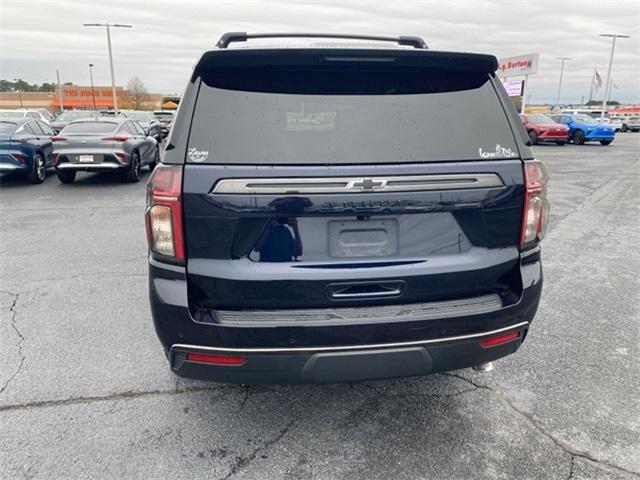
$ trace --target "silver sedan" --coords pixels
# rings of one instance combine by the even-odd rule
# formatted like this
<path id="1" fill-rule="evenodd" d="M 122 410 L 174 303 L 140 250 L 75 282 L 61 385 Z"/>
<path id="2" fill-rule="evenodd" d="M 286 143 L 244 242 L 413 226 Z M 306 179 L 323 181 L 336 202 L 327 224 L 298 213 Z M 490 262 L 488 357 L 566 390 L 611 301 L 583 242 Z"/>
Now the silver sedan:
<path id="1" fill-rule="evenodd" d="M 110 117 L 112 118 L 82 119 L 71 122 L 53 138 L 53 151 L 52 158 L 58 177 L 62 183 L 72 183 L 79 171 L 91 172 L 120 171 L 125 181 L 136 182 L 140 180 L 141 168 L 147 164 L 152 171 L 159 160 L 159 139 L 149 136 L 137 122 L 126 118 Z"/>

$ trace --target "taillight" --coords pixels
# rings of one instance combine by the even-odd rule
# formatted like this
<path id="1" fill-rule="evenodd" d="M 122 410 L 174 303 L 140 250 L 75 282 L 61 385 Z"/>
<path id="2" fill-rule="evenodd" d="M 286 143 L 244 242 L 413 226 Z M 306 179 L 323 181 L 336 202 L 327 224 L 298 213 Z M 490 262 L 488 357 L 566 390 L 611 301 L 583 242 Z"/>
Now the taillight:
<path id="1" fill-rule="evenodd" d="M 182 223 L 181 198 L 182 178 L 182 167 L 173 165 L 159 165 L 154 171 L 147 186 L 146 226 L 149 249 L 159 255 L 178 262 L 184 262 L 184 241 Z"/>
<path id="2" fill-rule="evenodd" d="M 51 138 L 52 142 L 66 141 L 67 139 L 64 137 L 57 135 L 52 137 Z"/>
<path id="3" fill-rule="evenodd" d="M 521 249 L 535 242 L 539 242 L 544 236 L 546 231 L 549 213 L 549 203 L 546 196 L 546 191 L 548 175 L 544 166 L 540 161 L 531 161 L 525 162 L 523 168 L 524 174 L 525 192 L 524 196 L 522 221 L 521 225 L 519 245 Z"/>
<path id="4" fill-rule="evenodd" d="M 26 155 L 18 153 L 14 153 L 13 155 L 20 163 L 25 164 L 27 163 L 28 158 Z"/>
<path id="5" fill-rule="evenodd" d="M 108 136 L 101 139 L 107 141 L 112 141 L 123 142 L 127 141 L 129 137 L 125 134 L 117 134 L 119 135 Z"/>

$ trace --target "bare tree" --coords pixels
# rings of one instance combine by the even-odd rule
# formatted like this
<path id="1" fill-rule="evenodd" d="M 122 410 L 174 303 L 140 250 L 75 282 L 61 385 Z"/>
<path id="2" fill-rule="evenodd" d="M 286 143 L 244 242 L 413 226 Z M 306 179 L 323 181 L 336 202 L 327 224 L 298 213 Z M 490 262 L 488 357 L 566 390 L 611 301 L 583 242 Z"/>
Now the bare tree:
<path id="1" fill-rule="evenodd" d="M 136 76 L 128 81 L 124 94 L 124 99 L 129 103 L 132 108 L 138 110 L 145 102 L 149 101 L 150 97 L 148 90 L 140 78 Z"/>

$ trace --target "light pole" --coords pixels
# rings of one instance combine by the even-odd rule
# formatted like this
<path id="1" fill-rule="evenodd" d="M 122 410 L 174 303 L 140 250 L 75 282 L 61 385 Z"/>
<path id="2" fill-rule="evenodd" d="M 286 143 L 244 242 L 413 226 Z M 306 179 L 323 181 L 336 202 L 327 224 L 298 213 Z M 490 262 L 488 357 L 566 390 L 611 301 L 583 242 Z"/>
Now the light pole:
<path id="1" fill-rule="evenodd" d="M 93 78 L 92 73 L 92 69 L 94 65 L 90 63 L 89 66 L 90 76 L 91 86 L 91 90 L 93 102 L 93 106 L 94 114 L 95 116 L 96 107 L 95 96 Z"/>
<path id="2" fill-rule="evenodd" d="M 561 88 L 562 84 L 564 67 L 565 61 L 571 60 L 571 58 L 569 57 L 556 57 L 556 60 L 561 60 L 561 68 L 559 82 L 557 94 L 556 104 L 559 108 L 560 100 Z"/>
<path id="3" fill-rule="evenodd" d="M 629 38 L 631 37 L 626 35 L 610 34 L 600 34 L 601 37 L 608 37 L 612 38 L 612 45 L 607 74 L 607 79 L 605 85 L 605 89 L 602 106 L 600 119 L 601 123 L 604 119 L 605 112 L 610 93 L 611 85 L 611 75 L 613 59 L 616 41 L 616 38 Z"/>
<path id="4" fill-rule="evenodd" d="M 21 110 L 23 108 L 23 104 L 22 93 L 20 89 L 18 87 L 17 91 L 19 94 L 19 98 L 20 106 Z M 14 82 L 18 82 L 19 80 L 20 79 L 14 78 Z"/>
<path id="5" fill-rule="evenodd" d="M 115 78 L 111 44 L 110 29 L 111 27 L 126 28 L 133 28 L 132 25 L 121 24 L 99 23 L 84 23 L 83 26 L 88 27 L 106 27 L 109 59 L 112 88 L 112 94 L 114 109 L 114 113 L 117 114 L 117 101 L 115 83 Z"/>

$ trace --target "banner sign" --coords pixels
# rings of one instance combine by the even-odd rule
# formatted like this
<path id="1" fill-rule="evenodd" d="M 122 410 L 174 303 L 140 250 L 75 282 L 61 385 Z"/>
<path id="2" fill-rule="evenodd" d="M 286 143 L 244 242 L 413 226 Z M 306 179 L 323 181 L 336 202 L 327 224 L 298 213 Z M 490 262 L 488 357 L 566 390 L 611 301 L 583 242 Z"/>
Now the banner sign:
<path id="1" fill-rule="evenodd" d="M 515 97 L 522 96 L 524 87 L 524 80 L 518 80 L 516 81 L 503 81 L 503 85 L 506 91 L 510 97 Z"/>
<path id="2" fill-rule="evenodd" d="M 511 76 L 535 74 L 537 72 L 538 58 L 538 53 L 523 55 L 498 60 L 498 65 L 497 74 L 502 77 L 507 77 Z"/>

